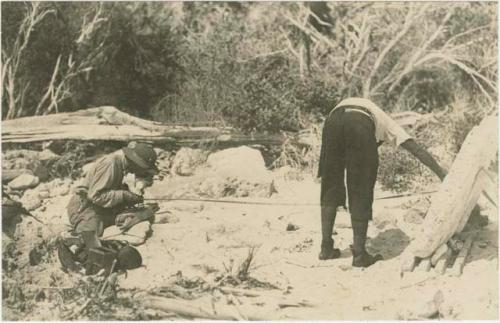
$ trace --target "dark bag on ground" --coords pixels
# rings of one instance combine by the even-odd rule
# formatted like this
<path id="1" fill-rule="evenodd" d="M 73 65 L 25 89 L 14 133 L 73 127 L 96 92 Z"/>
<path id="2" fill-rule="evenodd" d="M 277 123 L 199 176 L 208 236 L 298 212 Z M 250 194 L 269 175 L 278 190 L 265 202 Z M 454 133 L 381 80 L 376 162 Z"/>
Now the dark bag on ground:
<path id="1" fill-rule="evenodd" d="M 103 269 L 109 274 L 114 261 L 116 261 L 113 271 L 134 269 L 142 266 L 142 258 L 138 250 L 130 245 L 126 242 L 117 240 L 109 240 L 101 241 L 103 247 L 95 249 L 91 249 L 87 252 L 83 244 L 77 247 L 75 252 L 71 251 L 70 247 L 61 239 L 58 243 L 58 257 L 62 266 L 64 271 L 79 271 L 85 267 L 86 274 L 94 274 Z"/>

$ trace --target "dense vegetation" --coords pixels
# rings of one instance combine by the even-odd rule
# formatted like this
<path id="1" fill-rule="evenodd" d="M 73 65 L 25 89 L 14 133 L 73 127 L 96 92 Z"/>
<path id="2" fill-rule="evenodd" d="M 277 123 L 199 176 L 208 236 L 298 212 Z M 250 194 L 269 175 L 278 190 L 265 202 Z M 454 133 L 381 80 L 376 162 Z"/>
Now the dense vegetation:
<path id="1" fill-rule="evenodd" d="M 444 3 L 311 2 L 307 3 L 197 2 L 150 3 L 142 2 L 2 2 L 2 119 L 67 111 L 101 105 L 110 105 L 139 116 L 166 122 L 233 126 L 245 131 L 293 131 L 316 128 L 318 123 L 339 99 L 348 95 L 369 97 L 388 111 L 444 112 L 449 140 L 459 146 L 470 127 L 496 107 L 497 49 L 496 2 Z M 455 121 L 450 126 L 446 119 Z"/>

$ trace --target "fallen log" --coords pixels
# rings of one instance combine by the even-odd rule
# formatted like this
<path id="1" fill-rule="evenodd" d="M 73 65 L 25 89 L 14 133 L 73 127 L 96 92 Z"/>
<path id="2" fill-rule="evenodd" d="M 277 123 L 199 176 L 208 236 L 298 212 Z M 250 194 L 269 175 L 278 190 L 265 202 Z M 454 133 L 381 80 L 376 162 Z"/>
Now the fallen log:
<path id="1" fill-rule="evenodd" d="M 137 293 L 134 297 L 143 307 L 150 308 L 177 314 L 184 317 L 191 318 L 217 320 L 240 320 L 242 315 L 248 320 L 268 320 L 273 318 L 271 316 L 263 317 L 261 313 L 242 313 L 238 313 L 242 309 L 231 308 L 227 306 L 220 306 L 215 309 L 210 306 L 205 306 L 198 301 L 192 300 L 187 301 L 157 296 L 152 296 L 145 293 Z"/>
<path id="2" fill-rule="evenodd" d="M 497 148 L 497 116 L 488 116 L 478 126 L 474 127 L 465 140 L 448 174 L 440 187 L 439 191 L 433 195 L 429 209 L 422 225 L 422 230 L 415 240 L 409 245 L 408 249 L 415 257 L 426 258 L 432 255 L 438 247 L 447 242 L 454 234 L 462 231 L 485 186 L 485 176 L 481 175 L 483 169 L 487 169 L 496 156 Z"/>
<path id="3" fill-rule="evenodd" d="M 142 119 L 123 112 L 112 106 L 104 106 L 72 112 L 21 118 L 2 121 L 2 142 L 7 143 L 21 143 L 57 140 L 95 140 L 128 141 L 132 140 L 156 142 L 174 142 L 180 144 L 189 144 L 207 141 L 215 141 L 224 144 L 272 144 L 283 143 L 284 135 L 252 134 L 248 135 L 237 133 L 231 128 L 201 127 L 192 127 L 166 124 Z"/>
<path id="4" fill-rule="evenodd" d="M 314 133 L 304 131 L 287 135 L 262 133 L 258 134 L 244 134 L 236 132 L 233 128 L 203 127 L 185 126 L 161 123 L 135 117 L 123 112 L 112 106 L 104 106 L 71 112 L 21 118 L 2 121 L 2 142 L 7 143 L 23 143 L 56 140 L 78 140 L 143 141 L 169 143 L 175 143 L 181 145 L 189 145 L 204 142 L 215 142 L 221 146 L 230 146 L 255 144 L 268 145 L 280 145 L 287 139 L 296 144 L 302 146 L 312 146 L 317 144 L 318 136 Z M 410 126 L 427 118 L 415 112 L 405 112 L 392 115 L 400 125 Z"/>

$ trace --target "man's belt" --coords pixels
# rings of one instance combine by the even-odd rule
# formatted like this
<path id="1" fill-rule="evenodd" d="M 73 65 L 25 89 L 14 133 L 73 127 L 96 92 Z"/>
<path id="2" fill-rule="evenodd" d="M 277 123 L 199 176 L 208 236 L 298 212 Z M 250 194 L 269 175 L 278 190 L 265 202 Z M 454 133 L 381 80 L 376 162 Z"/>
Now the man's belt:
<path id="1" fill-rule="evenodd" d="M 352 111 L 356 112 L 361 113 L 367 116 L 375 123 L 375 119 L 372 113 L 369 109 L 360 106 L 346 105 L 344 106 L 339 106 L 335 107 L 332 111 L 332 114 L 335 110 L 340 109 L 344 109 L 344 111 Z"/>

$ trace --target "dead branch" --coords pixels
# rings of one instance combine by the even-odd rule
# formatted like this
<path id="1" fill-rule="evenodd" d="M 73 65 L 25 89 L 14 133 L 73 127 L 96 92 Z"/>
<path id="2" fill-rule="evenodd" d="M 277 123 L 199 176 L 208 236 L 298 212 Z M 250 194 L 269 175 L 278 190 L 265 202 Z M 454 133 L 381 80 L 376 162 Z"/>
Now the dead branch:
<path id="1" fill-rule="evenodd" d="M 369 97 L 371 92 L 371 84 L 374 77 L 388 54 L 393 48 L 406 34 L 420 15 L 425 12 L 429 5 L 423 5 L 417 13 L 414 12 L 414 7 L 410 7 L 405 18 L 403 27 L 396 35 L 395 37 L 391 39 L 387 45 L 381 52 L 378 56 L 368 76 L 363 84 L 363 88 L 362 92 L 364 97 Z"/>
<path id="2" fill-rule="evenodd" d="M 227 307 L 218 307 L 215 312 L 213 308 L 210 311 L 208 304 L 203 304 L 199 301 L 193 300 L 185 301 L 157 296 L 151 296 L 145 293 L 139 293 L 134 296 L 144 307 L 149 308 L 159 309 L 163 311 L 175 313 L 183 317 L 203 319 L 222 320 L 238 320 L 238 316 L 232 311 L 227 310 Z M 250 320 L 262 320 L 263 318 L 258 313 L 245 313 L 245 316 Z M 269 320 L 269 317 L 265 318 Z"/>
<path id="3" fill-rule="evenodd" d="M 96 12 L 89 23 L 86 22 L 87 18 L 87 13 L 85 16 L 80 30 L 80 34 L 77 40 L 76 41 L 77 45 L 83 43 L 86 39 L 90 38 L 92 34 L 96 29 L 98 24 L 107 20 L 108 19 L 101 17 L 102 11 L 102 4 L 100 3 Z"/>
<path id="4" fill-rule="evenodd" d="M 59 55 L 56 61 L 56 62 L 47 90 L 42 98 L 39 102 L 35 110 L 35 115 L 40 115 L 42 107 L 49 98 L 49 97 L 53 96 L 54 88 L 54 84 L 56 80 L 56 77 L 59 71 L 59 68 L 61 59 L 61 55 Z"/>
<path id="5" fill-rule="evenodd" d="M 397 86 L 406 75 L 414 69 L 415 63 L 422 55 L 426 51 L 430 44 L 432 44 L 440 34 L 442 34 L 445 25 L 453 15 L 454 11 L 449 11 L 443 19 L 441 23 L 430 37 L 421 44 L 410 58 L 401 72 L 399 72 L 394 82 L 393 81 L 388 90 L 390 92 Z M 391 74 L 390 72 L 385 79 L 379 83 L 374 89 L 376 89 L 388 81 L 387 79 Z"/>
<path id="6" fill-rule="evenodd" d="M 69 82 L 75 77 L 92 69 L 92 59 L 101 50 L 103 43 L 101 43 L 86 57 L 77 63 L 73 59 L 73 52 L 69 55 L 66 63 L 67 69 L 64 75 L 60 75 L 60 71 L 61 55 L 58 56 L 50 82 L 44 95 L 39 102 L 35 111 L 36 115 L 52 113 L 53 112 L 59 113 L 58 105 L 72 95 Z M 76 43 L 80 46 L 95 33 L 99 24 L 108 20 L 102 17 L 102 4 L 99 5 L 92 18 L 88 20 L 87 14 L 84 18 Z"/>
<path id="7" fill-rule="evenodd" d="M 481 30 L 488 28 L 490 28 L 490 24 L 474 28 L 455 35 L 454 35 L 447 40 L 444 45 L 443 48 L 447 48 L 448 47 L 457 39 L 470 34 L 475 33 Z"/>
<path id="8" fill-rule="evenodd" d="M 17 117 L 23 109 L 21 105 L 24 101 L 24 96 L 27 90 L 27 86 L 22 86 L 22 80 L 19 79 L 18 70 L 23 57 L 23 53 L 29 43 L 31 34 L 37 24 L 45 18 L 49 14 L 55 12 L 52 10 L 40 10 L 40 2 L 28 2 L 27 12 L 20 25 L 18 35 L 10 51 L 2 50 L 2 59 L 4 59 L 2 66 L 2 96 L 4 86 L 6 87 L 8 108 L 6 118 L 11 119 Z M 21 90 L 17 90 L 20 86 Z"/>

